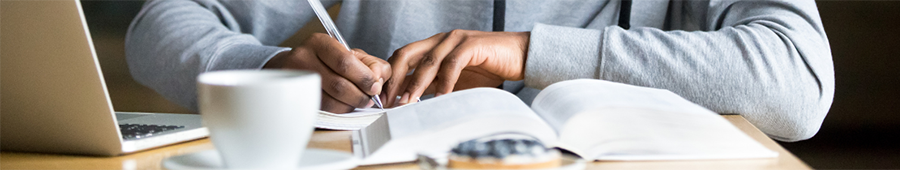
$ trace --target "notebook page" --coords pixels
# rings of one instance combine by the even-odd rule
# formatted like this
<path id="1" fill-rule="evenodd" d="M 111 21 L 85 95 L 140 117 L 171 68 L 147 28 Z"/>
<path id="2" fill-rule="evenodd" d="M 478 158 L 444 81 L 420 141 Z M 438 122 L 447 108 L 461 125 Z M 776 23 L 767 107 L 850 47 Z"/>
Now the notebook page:
<path id="1" fill-rule="evenodd" d="M 381 114 L 382 113 L 391 109 L 383 109 L 383 110 L 379 108 L 357 108 L 352 111 L 353 112 L 339 114 L 326 111 L 321 111 L 318 113 L 331 116 L 338 117 L 350 117 L 348 118 L 357 117 L 362 117 Z"/>
<path id="2" fill-rule="evenodd" d="M 358 130 L 367 126 L 372 123 L 382 115 L 386 112 L 395 109 L 416 104 L 407 105 L 391 108 L 386 109 L 374 108 L 357 108 L 353 111 L 348 113 L 338 114 L 325 111 L 319 111 L 319 115 L 318 113 L 315 126 L 317 128 L 337 130 Z"/>
<path id="3" fill-rule="evenodd" d="M 367 126 L 380 117 L 383 113 L 389 109 L 382 110 L 378 108 L 367 108 L 363 109 L 357 108 L 353 112 L 340 114 L 333 113 L 325 111 L 319 111 L 316 120 L 315 127 L 317 128 L 337 130 L 358 130 Z"/>

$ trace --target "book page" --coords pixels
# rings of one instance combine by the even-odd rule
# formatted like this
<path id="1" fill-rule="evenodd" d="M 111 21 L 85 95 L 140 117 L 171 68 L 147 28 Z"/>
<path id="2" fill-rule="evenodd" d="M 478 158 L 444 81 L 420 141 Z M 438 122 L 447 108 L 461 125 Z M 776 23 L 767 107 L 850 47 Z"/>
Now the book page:
<path id="1" fill-rule="evenodd" d="M 389 130 L 380 134 L 371 134 L 377 131 L 369 131 L 369 127 L 360 132 L 367 136 L 382 136 L 389 135 L 390 140 L 381 146 L 375 145 L 365 147 L 378 149 L 363 159 L 363 165 L 410 161 L 414 160 L 417 152 L 445 152 L 460 142 L 493 134 L 504 133 L 518 133 L 530 135 L 546 143 L 555 141 L 557 134 L 519 99 L 514 95 L 502 90 L 491 88 L 476 88 L 456 92 L 426 100 L 409 106 L 388 111 L 385 115 L 388 123 L 384 125 Z"/>
<path id="2" fill-rule="evenodd" d="M 709 111 L 704 108 L 683 99 L 679 96 L 667 90 L 641 87 L 619 83 L 592 79 L 583 79 L 579 80 L 573 80 L 556 83 L 546 88 L 536 96 L 531 108 L 546 121 L 549 125 L 558 130 L 570 117 L 579 112 L 590 109 L 610 106 L 625 107 L 636 107 L 663 110 L 668 110 L 677 109 L 682 112 L 689 113 L 705 113 Z"/>
<path id="3" fill-rule="evenodd" d="M 536 115 L 532 110 L 514 95 L 505 91 L 493 88 L 476 88 L 452 93 L 420 102 L 415 104 L 417 106 L 406 108 L 396 109 L 386 113 L 390 116 L 388 120 L 391 128 L 392 137 L 401 137 L 429 130 L 453 125 L 458 122 L 490 116 L 517 116 L 541 121 L 541 118 Z M 503 122 L 492 125 L 495 126 L 503 126 Z"/>
<path id="4" fill-rule="evenodd" d="M 667 90 L 648 88 L 599 80 L 572 80 L 551 85 L 539 94 L 532 105 L 535 111 L 559 132 L 559 147 L 569 150 L 587 159 L 602 160 L 665 160 L 746 158 L 775 157 L 777 153 L 769 150 L 739 130 L 719 115 L 687 100 Z"/>
<path id="5" fill-rule="evenodd" d="M 698 160 L 721 159 L 758 158 L 776 157 L 777 153 L 766 148 L 748 136 L 717 114 L 698 114 L 673 112 L 666 110 L 626 107 L 609 107 L 583 112 L 575 115 L 564 127 L 560 136 L 560 141 L 568 148 L 587 159 L 600 160 L 628 161 L 663 160 Z"/>

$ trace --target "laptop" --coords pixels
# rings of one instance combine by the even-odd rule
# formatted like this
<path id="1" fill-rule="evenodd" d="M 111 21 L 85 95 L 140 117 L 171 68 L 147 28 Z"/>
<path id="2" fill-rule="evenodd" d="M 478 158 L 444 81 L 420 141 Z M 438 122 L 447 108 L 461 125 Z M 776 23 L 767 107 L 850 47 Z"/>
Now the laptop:
<path id="1" fill-rule="evenodd" d="M 85 20 L 79 0 L 56 0 L 54 1 L 2 1 L 0 38 L 0 90 L 0 148 L 4 151 L 16 151 L 73 154 L 115 156 L 205 137 L 209 134 L 207 129 L 201 126 L 200 115 L 192 114 L 133 113 L 114 111 Z"/>

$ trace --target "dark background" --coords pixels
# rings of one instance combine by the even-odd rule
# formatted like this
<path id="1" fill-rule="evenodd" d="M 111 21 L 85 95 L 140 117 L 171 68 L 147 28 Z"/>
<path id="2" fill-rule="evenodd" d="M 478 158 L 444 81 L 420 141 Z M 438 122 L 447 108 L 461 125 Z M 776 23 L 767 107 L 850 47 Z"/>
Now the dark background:
<path id="1" fill-rule="evenodd" d="M 896 169 L 900 167 L 900 113 L 900 69 L 900 32 L 900 1 L 817 1 L 825 29 L 831 46 L 835 70 L 836 86 L 834 102 L 819 133 L 809 140 L 791 143 L 780 143 L 786 148 L 814 168 L 820 169 L 849 168 L 863 168 Z"/>
<path id="2" fill-rule="evenodd" d="M 894 66 L 900 64 L 900 34 L 895 30 L 900 30 L 900 1 L 817 1 L 821 15 L 832 49 L 837 87 L 833 105 L 819 133 L 810 140 L 781 144 L 812 167 L 818 169 L 900 169 L 900 123 L 900 89 L 900 71 Z M 83 5 L 90 29 L 114 106 L 119 111 L 135 111 L 188 113 L 185 109 L 166 101 L 162 97 L 132 80 L 124 58 L 124 36 L 131 19 L 138 13 L 143 1 L 83 1 Z"/>

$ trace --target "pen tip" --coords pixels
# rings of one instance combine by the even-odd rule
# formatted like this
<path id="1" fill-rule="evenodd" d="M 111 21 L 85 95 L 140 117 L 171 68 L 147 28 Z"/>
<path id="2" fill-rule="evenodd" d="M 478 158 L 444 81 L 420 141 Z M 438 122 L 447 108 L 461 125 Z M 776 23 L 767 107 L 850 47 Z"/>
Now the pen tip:
<path id="1" fill-rule="evenodd" d="M 374 101 L 375 105 L 376 106 L 383 110 L 384 110 L 384 107 L 381 101 L 379 96 L 377 95 L 373 95 L 371 99 Z"/>

